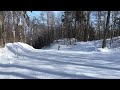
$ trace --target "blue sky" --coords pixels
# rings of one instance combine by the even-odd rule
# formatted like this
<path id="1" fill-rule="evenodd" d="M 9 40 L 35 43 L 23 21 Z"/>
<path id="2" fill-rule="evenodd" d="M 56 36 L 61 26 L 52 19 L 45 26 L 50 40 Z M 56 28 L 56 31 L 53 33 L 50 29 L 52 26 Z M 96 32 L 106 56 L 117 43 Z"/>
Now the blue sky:
<path id="1" fill-rule="evenodd" d="M 36 17 L 40 15 L 40 11 L 33 11 L 31 12 L 29 11 L 27 12 L 28 14 L 31 18 L 35 16 Z M 56 15 L 59 11 L 54 11 Z"/>
<path id="2" fill-rule="evenodd" d="M 29 11 L 27 12 L 30 17 L 37 16 L 39 16 L 40 12 L 41 11 L 33 11 L 31 12 Z"/>
<path id="3" fill-rule="evenodd" d="M 35 16 L 36 17 L 38 17 L 39 16 L 41 11 L 31 11 L 33 12 L 29 11 L 27 12 L 30 17 L 31 18 Z M 96 13 L 92 13 L 91 18 L 91 22 L 94 22 L 95 24 L 95 18 L 96 18 L 94 14 Z M 54 12 L 57 16 L 57 13 L 60 11 L 54 11 Z"/>

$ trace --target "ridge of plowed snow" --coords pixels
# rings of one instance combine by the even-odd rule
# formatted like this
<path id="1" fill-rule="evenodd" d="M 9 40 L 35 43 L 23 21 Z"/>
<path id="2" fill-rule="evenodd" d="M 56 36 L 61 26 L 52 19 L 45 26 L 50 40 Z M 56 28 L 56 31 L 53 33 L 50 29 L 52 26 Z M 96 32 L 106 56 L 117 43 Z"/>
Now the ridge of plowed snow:
<path id="1" fill-rule="evenodd" d="M 25 43 L 20 42 L 16 42 L 14 43 L 8 43 L 4 46 L 11 47 L 13 47 L 20 48 L 18 47 L 23 48 L 27 50 L 33 50 L 35 49 L 31 46 Z"/>
<path id="2" fill-rule="evenodd" d="M 7 43 L 4 48 L 4 49 L 17 54 L 20 53 L 22 53 L 34 50 L 35 49 L 31 46 L 27 44 L 20 42 L 17 42 L 13 43 Z"/>

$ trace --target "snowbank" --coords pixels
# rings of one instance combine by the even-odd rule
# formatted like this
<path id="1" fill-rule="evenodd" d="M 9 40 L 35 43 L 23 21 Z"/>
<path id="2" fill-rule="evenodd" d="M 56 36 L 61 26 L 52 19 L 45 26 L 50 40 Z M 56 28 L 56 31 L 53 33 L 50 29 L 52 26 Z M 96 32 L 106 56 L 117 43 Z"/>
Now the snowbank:
<path id="1" fill-rule="evenodd" d="M 112 50 L 107 48 L 98 48 L 97 50 L 101 52 L 112 52 Z"/>
<path id="2" fill-rule="evenodd" d="M 7 43 L 4 48 L 5 51 L 10 52 L 17 54 L 18 54 L 31 51 L 36 49 L 33 48 L 33 47 L 27 44 L 20 42 L 16 42 L 14 43 Z"/>
<path id="3" fill-rule="evenodd" d="M 60 45 L 60 49 L 59 50 L 62 51 L 60 50 L 65 51 L 80 51 L 87 52 L 96 51 L 96 48 L 98 47 L 96 47 L 94 42 L 91 41 L 90 43 L 90 41 L 86 42 L 77 42 L 72 45 L 63 45 L 63 43 L 60 43 L 63 42 L 63 40 L 61 40 L 61 42 L 60 41 L 59 39 L 59 43 L 57 43 L 50 46 L 52 47 L 43 48 L 45 49 L 49 50 L 47 49 L 52 50 L 58 50 L 58 45 L 59 47 Z M 75 44 L 75 45 L 74 46 L 74 44 Z"/>
<path id="4" fill-rule="evenodd" d="M 75 43 L 72 45 L 67 45 L 68 42 L 66 38 L 64 39 L 60 39 L 58 40 L 59 42 L 52 44 L 51 47 L 43 48 L 45 49 L 54 50 L 58 50 L 58 47 L 59 45 L 60 47 L 59 51 L 60 50 L 61 51 L 70 51 L 85 52 L 99 52 L 103 53 L 106 52 L 104 53 L 111 52 L 117 52 L 115 51 L 120 52 L 120 37 L 117 37 L 113 38 L 113 42 L 110 47 L 110 39 L 107 39 L 106 43 L 107 42 L 106 46 L 107 44 L 107 48 L 102 49 L 101 46 L 102 48 L 102 40 L 98 40 L 83 42 L 73 42 Z M 73 40 L 74 41 L 74 37 Z"/>

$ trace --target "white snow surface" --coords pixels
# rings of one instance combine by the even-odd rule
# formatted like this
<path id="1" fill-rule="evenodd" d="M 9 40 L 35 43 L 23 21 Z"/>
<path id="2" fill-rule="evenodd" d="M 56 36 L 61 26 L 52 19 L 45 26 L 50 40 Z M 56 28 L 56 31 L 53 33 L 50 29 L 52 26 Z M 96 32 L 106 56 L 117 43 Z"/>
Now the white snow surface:
<path id="1" fill-rule="evenodd" d="M 107 48 L 101 49 L 102 44 L 102 40 L 91 41 L 85 42 L 76 42 L 76 45 L 65 45 L 61 44 L 61 42 L 53 44 L 49 47 L 48 47 L 41 49 L 35 49 L 31 46 L 27 44 L 19 42 L 11 43 L 7 43 L 4 48 L 0 48 L 0 78 L 3 79 L 120 79 L 120 37 L 116 38 L 118 39 L 115 38 L 113 43 L 111 47 L 109 45 L 109 38 L 107 41 Z M 60 44 L 60 50 L 57 49 Z"/>

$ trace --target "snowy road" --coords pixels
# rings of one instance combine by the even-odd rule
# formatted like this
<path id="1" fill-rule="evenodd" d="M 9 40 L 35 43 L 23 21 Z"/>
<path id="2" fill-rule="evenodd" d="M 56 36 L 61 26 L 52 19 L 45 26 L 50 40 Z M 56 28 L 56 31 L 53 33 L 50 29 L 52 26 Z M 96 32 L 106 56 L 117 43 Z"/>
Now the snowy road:
<path id="1" fill-rule="evenodd" d="M 63 50 L 47 49 L 49 50 L 40 49 L 38 50 L 23 44 L 24 43 L 18 43 L 14 44 L 10 44 L 6 45 L 6 47 L 2 49 L 0 49 L 0 78 L 11 79 L 9 78 L 16 79 L 40 79 L 108 79 L 106 78 L 115 79 L 120 79 L 120 52 L 109 52 L 89 51 L 76 51 L 72 50 L 71 52 L 67 47 L 67 50 Z M 89 45 L 93 46 L 92 44 Z M 85 44 L 88 45 L 88 43 Z"/>

